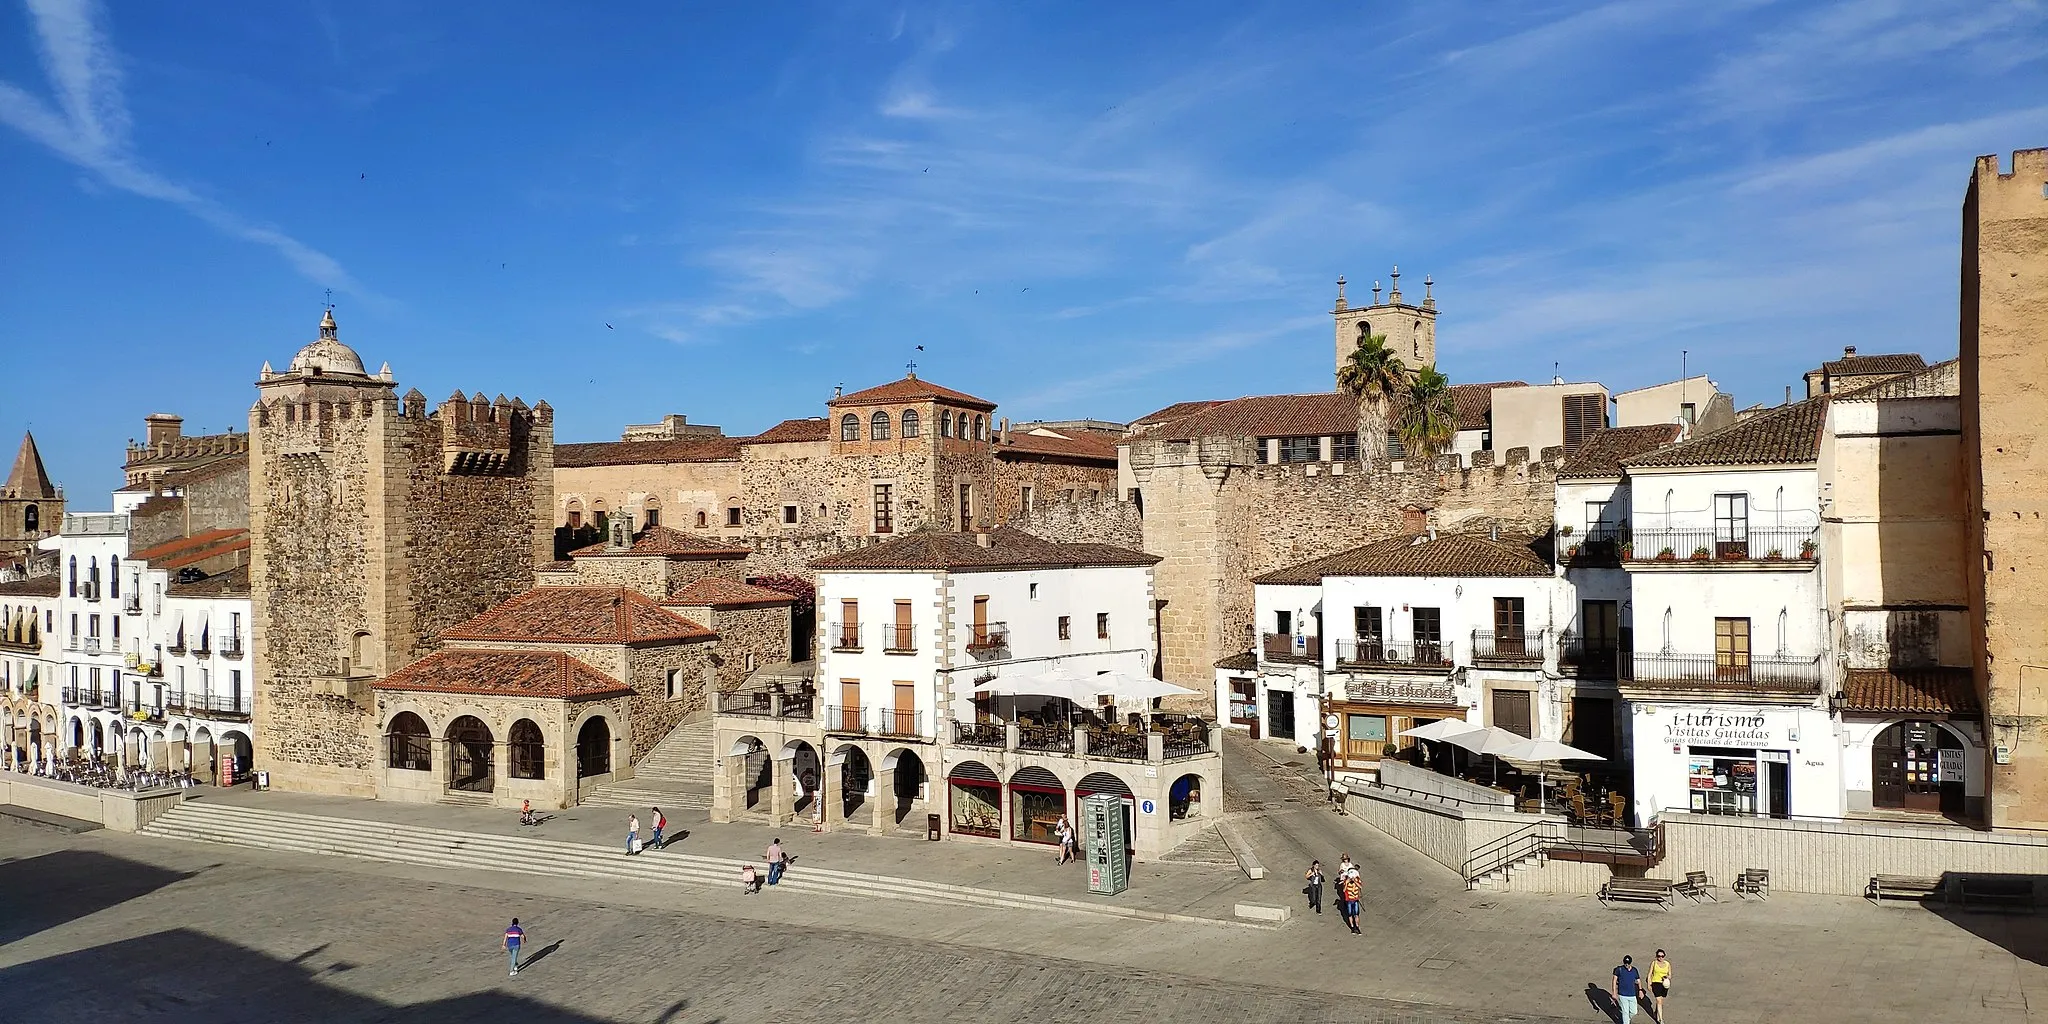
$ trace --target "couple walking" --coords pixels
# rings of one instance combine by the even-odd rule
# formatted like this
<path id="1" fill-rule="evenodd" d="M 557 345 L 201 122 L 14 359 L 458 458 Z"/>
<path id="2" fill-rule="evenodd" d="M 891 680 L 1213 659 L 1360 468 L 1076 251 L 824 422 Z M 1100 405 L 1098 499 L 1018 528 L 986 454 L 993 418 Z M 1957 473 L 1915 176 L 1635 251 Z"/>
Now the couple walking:
<path id="1" fill-rule="evenodd" d="M 1647 979 L 1634 965 L 1632 955 L 1624 955 L 1620 965 L 1613 970 L 1611 992 L 1618 1006 L 1620 1024 L 1632 1024 L 1634 1015 L 1645 994 L 1650 997 L 1654 1019 L 1660 1024 L 1665 1022 L 1665 1000 L 1669 993 L 1672 969 L 1665 950 L 1658 948 L 1649 967 Z M 1647 981 L 1648 993 L 1642 990 Z"/>
<path id="2" fill-rule="evenodd" d="M 629 815 L 629 828 L 626 845 L 626 854 L 631 855 L 640 854 L 645 847 L 661 849 L 664 843 L 664 834 L 667 824 L 665 816 L 657 806 L 653 810 L 653 830 L 650 840 L 644 847 L 639 837 L 640 821 L 637 815 Z"/>
<path id="3" fill-rule="evenodd" d="M 767 868 L 766 885 L 778 885 L 790 859 L 784 850 L 777 836 L 771 842 L 764 852 Z M 743 865 L 741 872 L 743 894 L 753 894 L 761 891 L 762 881 L 754 866 L 750 863 Z"/>
<path id="4" fill-rule="evenodd" d="M 1359 923 L 1362 883 L 1358 869 L 1346 853 L 1342 854 L 1336 880 L 1340 914 L 1352 934 L 1362 934 Z M 1313 860 L 1305 874 L 1305 885 L 1302 891 L 1307 897 L 1309 907 L 1319 916 L 1322 912 L 1323 888 L 1326 880 L 1320 860 Z"/>

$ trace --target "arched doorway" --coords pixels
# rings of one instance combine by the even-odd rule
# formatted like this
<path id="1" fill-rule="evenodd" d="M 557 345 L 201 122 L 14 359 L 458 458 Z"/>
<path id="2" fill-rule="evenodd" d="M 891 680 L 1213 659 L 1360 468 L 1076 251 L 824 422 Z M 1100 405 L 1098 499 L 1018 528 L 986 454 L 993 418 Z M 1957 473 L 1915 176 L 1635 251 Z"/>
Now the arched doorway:
<path id="1" fill-rule="evenodd" d="M 427 772 L 432 770 L 431 734 L 427 725 L 416 713 L 402 710 L 392 718 L 387 729 L 386 762 L 389 769 Z"/>
<path id="2" fill-rule="evenodd" d="M 840 799 L 842 820 L 850 820 L 855 812 L 866 803 L 873 778 L 873 768 L 865 752 L 856 746 L 848 745 L 841 747 L 834 756 L 840 770 Z"/>
<path id="3" fill-rule="evenodd" d="M 71 720 L 72 728 L 72 739 L 71 746 L 74 751 L 78 751 L 84 748 L 85 733 L 82 719 L 75 717 Z"/>
<path id="4" fill-rule="evenodd" d="M 446 736 L 449 754 L 448 788 L 457 791 L 489 793 L 494 790 L 493 748 L 494 738 L 488 726 L 475 716 L 463 715 L 450 724 Z"/>
<path id="5" fill-rule="evenodd" d="M 585 721 L 579 730 L 577 738 L 577 778 L 584 778 L 607 774 L 612 771 L 611 754 L 611 733 L 608 722 L 604 716 L 596 715 Z"/>
<path id="6" fill-rule="evenodd" d="M 234 759 L 234 776 L 223 783 L 227 785 L 232 785 L 248 777 L 252 773 L 253 757 L 253 746 L 248 735 L 238 732 L 223 733 L 222 739 L 231 751 Z"/>
<path id="7" fill-rule="evenodd" d="M 1934 721 L 1908 720 L 1886 727 L 1872 740 L 1872 802 L 1874 807 L 1923 811 L 1959 816 L 1965 810 L 1965 785 L 1963 781 L 1964 743 L 1951 732 Z M 1943 760 L 1949 763 L 1944 772 Z"/>
<path id="8" fill-rule="evenodd" d="M 886 810 L 894 824 L 901 824 L 910 813 L 913 805 L 924 797 L 926 769 L 917 754 L 907 749 L 900 748 L 888 755 L 883 764 L 883 770 L 891 773 L 892 787 L 889 794 L 877 794 L 878 798 L 886 799 L 890 802 Z"/>
<path id="9" fill-rule="evenodd" d="M 1047 769 L 1028 765 L 1012 775 L 1009 786 L 1011 806 L 1011 840 L 1050 845 L 1057 843 L 1057 824 L 1067 813 L 1067 791 L 1059 779 Z"/>
<path id="10" fill-rule="evenodd" d="M 741 759 L 741 782 L 744 794 L 740 804 L 740 811 L 753 811 L 764 801 L 772 786 L 772 760 L 765 746 L 759 738 L 749 735 L 737 738 L 727 754 L 728 759 Z"/>
<path id="11" fill-rule="evenodd" d="M 817 817 L 816 813 L 820 806 L 820 786 L 823 774 L 821 760 L 816 749 L 805 741 L 791 741 L 785 744 L 781 759 L 787 762 L 787 770 L 791 772 L 796 794 L 793 810 L 797 817 Z"/>
<path id="12" fill-rule="evenodd" d="M 1176 778 L 1169 791 L 1169 816 L 1171 821 L 1200 816 L 1202 796 L 1202 781 L 1200 776 L 1192 773 Z"/>
<path id="13" fill-rule="evenodd" d="M 1104 772 L 1096 772 L 1082 778 L 1075 786 L 1075 796 L 1077 807 L 1082 798 L 1095 794 L 1106 794 L 1118 797 L 1123 808 L 1127 853 L 1135 849 L 1135 800 L 1133 792 L 1127 783 L 1118 776 Z"/>
<path id="14" fill-rule="evenodd" d="M 540 729 L 532 720 L 523 718 L 514 722 L 508 733 L 509 751 L 508 773 L 511 778 L 529 780 L 540 780 L 545 778 L 545 741 Z"/>
<path id="15" fill-rule="evenodd" d="M 950 831 L 959 834 L 997 838 L 1001 837 L 1001 782 L 992 770 L 978 761 L 967 761 L 955 767 L 947 776 Z"/>
<path id="16" fill-rule="evenodd" d="M 91 760 L 98 761 L 102 759 L 106 744 L 102 723 L 97 719 L 92 719 L 90 727 L 90 745 L 89 749 Z"/>

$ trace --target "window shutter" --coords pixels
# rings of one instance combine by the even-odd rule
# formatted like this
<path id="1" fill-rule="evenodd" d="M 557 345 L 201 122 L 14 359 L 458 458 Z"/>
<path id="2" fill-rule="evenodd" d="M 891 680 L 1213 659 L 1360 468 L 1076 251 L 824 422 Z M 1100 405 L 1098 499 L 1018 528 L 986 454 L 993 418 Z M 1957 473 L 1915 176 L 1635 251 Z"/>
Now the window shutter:
<path id="1" fill-rule="evenodd" d="M 1605 427 L 1605 398 L 1598 394 L 1565 396 L 1563 401 L 1564 429 L 1564 448 L 1569 451 L 1578 449 L 1592 432 Z"/>

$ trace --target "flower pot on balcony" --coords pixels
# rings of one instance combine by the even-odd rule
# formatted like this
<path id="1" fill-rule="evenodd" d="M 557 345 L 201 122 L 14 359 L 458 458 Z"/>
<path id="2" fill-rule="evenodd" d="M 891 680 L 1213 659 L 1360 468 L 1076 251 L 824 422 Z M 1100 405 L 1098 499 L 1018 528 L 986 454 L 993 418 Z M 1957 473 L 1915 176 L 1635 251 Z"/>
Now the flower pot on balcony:
<path id="1" fill-rule="evenodd" d="M 1765 560 L 1770 560 L 1775 561 L 1783 559 L 1783 555 L 1780 549 L 1773 548 L 1768 551 L 1765 556 Z"/>
<path id="2" fill-rule="evenodd" d="M 1699 561 L 1708 560 L 1711 556 L 1711 552 L 1706 546 L 1696 547 L 1690 556 L 1692 560 Z"/>
<path id="3" fill-rule="evenodd" d="M 1579 545 L 1574 544 L 1568 547 L 1566 553 L 1567 559 L 1575 559 L 1579 556 L 1580 549 Z"/>
<path id="4" fill-rule="evenodd" d="M 1817 549 L 1817 543 L 1811 540 L 1802 542 L 1800 552 L 1802 558 L 1810 559 L 1814 557 Z"/>
<path id="5" fill-rule="evenodd" d="M 1661 549 L 1656 555 L 1656 559 L 1660 561 L 1672 561 L 1676 559 L 1675 550 L 1668 546 Z"/>

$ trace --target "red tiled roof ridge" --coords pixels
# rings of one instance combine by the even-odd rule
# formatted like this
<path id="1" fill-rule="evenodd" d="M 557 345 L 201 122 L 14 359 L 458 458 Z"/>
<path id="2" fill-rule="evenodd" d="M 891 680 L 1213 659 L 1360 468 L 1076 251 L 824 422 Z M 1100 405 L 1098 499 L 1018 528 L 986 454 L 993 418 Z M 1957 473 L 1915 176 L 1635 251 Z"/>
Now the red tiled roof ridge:
<path id="1" fill-rule="evenodd" d="M 906 377 L 897 380 L 836 397 L 827 402 L 828 407 L 886 404 L 927 399 L 934 399 L 991 412 L 997 407 L 993 402 L 915 377 Z"/>
<path id="2" fill-rule="evenodd" d="M 441 633 L 442 640 L 621 644 L 716 637 L 717 633 L 664 607 L 659 602 L 627 586 L 539 586 L 520 593 Z M 609 620 L 609 633 L 597 633 L 598 620 Z M 587 601 L 609 599 L 611 604 L 592 607 Z"/>
<path id="3" fill-rule="evenodd" d="M 158 560 L 179 555 L 189 550 L 219 543 L 236 536 L 247 536 L 247 528 L 218 528 L 162 542 L 129 555 L 131 560 L 153 563 Z"/>
<path id="4" fill-rule="evenodd" d="M 1808 464 L 1817 460 L 1827 404 L 1832 396 L 1823 394 L 1765 411 L 1715 431 L 1697 435 L 1682 442 L 1622 460 L 1625 467 L 1629 469 L 1668 467 Z"/>
<path id="5" fill-rule="evenodd" d="M 448 649 L 438 651 L 371 684 L 373 689 L 536 697 L 575 700 L 633 694 L 632 687 L 562 651 L 504 651 L 484 649 Z"/>
<path id="6" fill-rule="evenodd" d="M 1263 585 L 1318 585 L 1328 576 L 1444 577 L 1448 578 L 1549 576 L 1552 572 L 1548 557 L 1535 551 L 1540 539 L 1526 534 L 1501 533 L 1497 540 L 1489 533 L 1410 534 L 1384 539 L 1254 576 L 1252 583 Z"/>
<path id="7" fill-rule="evenodd" d="M 788 594 L 724 577 L 704 577 L 692 582 L 681 590 L 659 602 L 666 606 L 694 606 L 735 604 L 794 603 L 795 598 Z"/>
<path id="8" fill-rule="evenodd" d="M 991 546 L 982 548 L 976 536 L 983 531 L 963 532 L 927 527 L 885 541 L 813 560 L 809 566 L 820 571 L 855 570 L 912 571 L 989 571 L 1007 568 L 1045 568 L 1152 565 L 1162 560 L 1159 556 L 1106 544 L 1058 544 L 1003 524 L 987 532 Z"/>
<path id="9" fill-rule="evenodd" d="M 624 551 L 613 551 L 602 541 L 570 552 L 571 557 L 615 556 L 698 555 L 735 555 L 743 557 L 752 553 L 751 549 L 741 545 L 701 537 L 662 525 L 642 527 L 635 535 L 632 545 Z"/>

